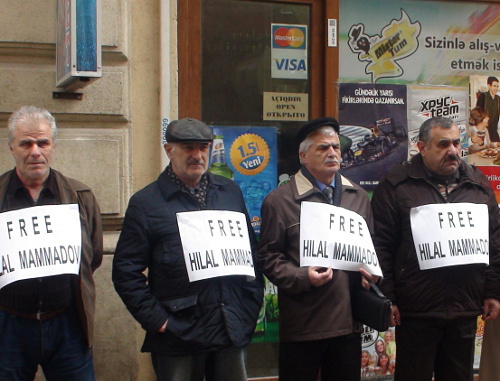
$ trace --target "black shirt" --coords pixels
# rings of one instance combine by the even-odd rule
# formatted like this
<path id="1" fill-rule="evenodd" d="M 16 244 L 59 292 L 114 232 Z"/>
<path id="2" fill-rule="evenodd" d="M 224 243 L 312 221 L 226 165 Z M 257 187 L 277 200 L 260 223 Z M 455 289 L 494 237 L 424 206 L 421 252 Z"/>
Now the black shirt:
<path id="1" fill-rule="evenodd" d="M 39 311 L 44 312 L 58 310 L 70 306 L 73 299 L 73 293 L 72 282 L 77 280 L 77 275 L 65 274 L 22 280 L 11 283 L 0 289 L 0 306 L 13 311 L 23 313 L 35 313 Z M 0 211 L 3 212 L 43 205 L 56 205 L 60 203 L 56 181 L 54 175 L 50 172 L 37 201 L 33 200 L 28 190 L 22 183 L 14 169 L 11 181 L 8 187 L 4 203 L 0 207 Z"/>

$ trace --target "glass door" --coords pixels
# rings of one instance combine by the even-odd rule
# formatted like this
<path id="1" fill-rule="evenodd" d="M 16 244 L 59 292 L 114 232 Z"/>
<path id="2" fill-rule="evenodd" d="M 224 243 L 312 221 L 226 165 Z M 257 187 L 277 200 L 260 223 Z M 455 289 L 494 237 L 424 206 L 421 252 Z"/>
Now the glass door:
<path id="1" fill-rule="evenodd" d="M 307 53 L 310 40 L 310 5 L 268 2 L 222 0 L 202 0 L 201 51 L 201 119 L 208 124 L 239 126 L 271 126 L 278 127 L 280 133 L 279 146 L 279 173 L 294 173 L 298 167 L 297 151 L 293 141 L 293 136 L 296 130 L 309 116 L 310 70 L 310 61 Z M 264 102 L 280 97 L 285 100 L 289 93 L 291 101 L 280 102 L 278 111 L 271 103 L 268 108 Z M 295 94 L 302 94 L 300 104 L 306 112 L 294 112 L 298 105 L 291 99 Z M 275 47 L 273 37 L 282 37 L 281 46 Z M 281 53 L 279 49 L 286 53 L 274 58 L 275 53 Z M 293 44 L 300 46 L 294 49 Z M 288 110 L 280 107 L 291 107 Z"/>
<path id="2" fill-rule="evenodd" d="M 330 72 L 338 65 L 327 57 L 333 53 L 326 49 L 327 16 L 336 5 L 338 1 L 314 0 L 277 0 L 271 1 L 249 0 L 178 0 L 179 97 L 179 117 L 196 117 L 209 125 L 222 126 L 276 127 L 278 132 L 278 174 L 294 174 L 300 167 L 295 136 L 299 127 L 312 118 L 334 114 L 335 107 L 328 94 L 336 91 L 327 89 L 327 82 L 334 83 L 324 69 L 328 66 Z M 272 341 L 259 337 L 248 347 L 248 367 L 249 377 L 278 377 L 278 344 L 277 339 Z"/>

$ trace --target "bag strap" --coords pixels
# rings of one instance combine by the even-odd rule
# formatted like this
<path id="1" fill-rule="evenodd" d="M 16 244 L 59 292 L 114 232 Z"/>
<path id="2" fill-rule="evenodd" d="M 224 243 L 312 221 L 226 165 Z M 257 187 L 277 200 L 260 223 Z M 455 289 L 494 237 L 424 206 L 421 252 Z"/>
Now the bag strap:
<path id="1" fill-rule="evenodd" d="M 379 288 L 373 281 L 369 280 L 368 281 L 369 283 L 374 292 L 381 298 L 386 298 L 385 296 Z"/>

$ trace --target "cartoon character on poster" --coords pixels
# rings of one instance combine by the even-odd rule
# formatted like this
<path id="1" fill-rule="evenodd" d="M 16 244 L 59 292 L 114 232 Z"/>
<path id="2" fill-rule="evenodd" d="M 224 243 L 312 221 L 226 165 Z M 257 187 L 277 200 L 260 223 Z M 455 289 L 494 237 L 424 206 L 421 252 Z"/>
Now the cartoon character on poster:
<path id="1" fill-rule="evenodd" d="M 428 2 L 424 8 L 419 1 L 384 0 L 383 6 L 372 0 L 339 0 L 340 21 L 339 42 L 339 77 L 341 82 L 357 82 L 418 84 L 465 86 L 468 82 L 468 77 L 472 74 L 489 76 L 500 70 L 500 62 L 498 58 L 498 25 L 500 5 L 486 2 L 452 2 L 438 1 Z"/>
<path id="2" fill-rule="evenodd" d="M 358 60 L 368 62 L 365 70 L 367 74 L 371 74 L 373 84 L 382 78 L 400 77 L 404 71 L 397 61 L 411 56 L 419 47 L 418 38 L 420 32 L 421 26 L 419 22 L 412 23 L 405 11 L 401 9 L 401 18 L 398 20 L 392 20 L 390 24 L 383 28 L 380 35 L 367 35 L 364 30 L 364 24 L 353 25 L 349 32 L 349 39 L 348 43 L 353 53 L 358 54 Z"/>

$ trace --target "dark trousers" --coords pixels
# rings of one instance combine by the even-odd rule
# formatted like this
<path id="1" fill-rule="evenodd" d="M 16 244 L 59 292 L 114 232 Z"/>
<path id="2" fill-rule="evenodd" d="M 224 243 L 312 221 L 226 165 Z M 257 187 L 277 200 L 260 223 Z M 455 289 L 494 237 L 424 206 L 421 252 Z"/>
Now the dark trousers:
<path id="1" fill-rule="evenodd" d="M 247 381 L 246 366 L 246 348 L 239 348 L 231 347 L 226 349 L 204 354 L 181 356 L 172 356 L 155 353 L 151 353 L 152 362 L 158 381 Z"/>
<path id="2" fill-rule="evenodd" d="M 18 317 L 0 309 L 0 381 L 33 381 L 39 364 L 42 368 L 46 379 L 50 381 L 95 381 L 92 352 L 88 346 L 76 308 L 72 308 L 67 311 L 51 319 L 43 321 Z"/>
<path id="3" fill-rule="evenodd" d="M 474 349 L 477 318 L 440 319 L 402 319 L 402 324 L 396 327 L 396 342 L 397 352 L 395 381 L 431 381 L 434 373 L 434 381 L 473 381 L 473 371 Z"/>
<path id="4" fill-rule="evenodd" d="M 360 334 L 351 334 L 328 339 L 300 342 L 280 342 L 279 367 L 279 381 L 317 381 L 319 372 L 321 369 L 321 381 L 360 381 L 360 375 L 361 341 Z"/>

